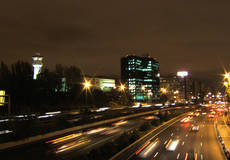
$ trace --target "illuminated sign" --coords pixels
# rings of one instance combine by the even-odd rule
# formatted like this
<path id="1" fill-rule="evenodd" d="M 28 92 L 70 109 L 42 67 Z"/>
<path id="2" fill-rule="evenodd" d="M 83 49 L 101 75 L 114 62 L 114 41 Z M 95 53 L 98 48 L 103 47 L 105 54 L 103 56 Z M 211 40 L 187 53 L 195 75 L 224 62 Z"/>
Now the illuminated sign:
<path id="1" fill-rule="evenodd" d="M 179 71 L 181 72 L 177 72 L 177 76 L 184 78 L 184 77 L 188 76 L 188 72 L 186 71 Z"/>
<path id="2" fill-rule="evenodd" d="M 0 106 L 3 106 L 5 102 L 5 90 L 0 90 Z"/>
<path id="3" fill-rule="evenodd" d="M 115 80 L 113 79 L 100 79 L 100 87 L 103 91 L 105 89 L 106 91 L 106 87 L 108 90 L 108 88 L 112 89 L 110 88 L 115 88 Z"/>

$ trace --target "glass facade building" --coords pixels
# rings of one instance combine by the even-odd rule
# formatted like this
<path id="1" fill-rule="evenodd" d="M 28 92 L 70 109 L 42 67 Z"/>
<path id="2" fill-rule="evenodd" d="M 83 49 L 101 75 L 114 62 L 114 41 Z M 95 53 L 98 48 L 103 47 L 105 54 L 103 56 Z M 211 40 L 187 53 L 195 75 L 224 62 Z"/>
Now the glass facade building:
<path id="1" fill-rule="evenodd" d="M 149 56 L 144 56 L 142 57 L 134 55 L 128 55 L 126 56 L 121 58 L 121 81 L 126 87 L 129 91 L 135 101 L 140 102 L 150 102 L 155 101 L 159 99 L 160 91 L 160 84 L 159 63 L 156 59 L 152 58 Z"/>

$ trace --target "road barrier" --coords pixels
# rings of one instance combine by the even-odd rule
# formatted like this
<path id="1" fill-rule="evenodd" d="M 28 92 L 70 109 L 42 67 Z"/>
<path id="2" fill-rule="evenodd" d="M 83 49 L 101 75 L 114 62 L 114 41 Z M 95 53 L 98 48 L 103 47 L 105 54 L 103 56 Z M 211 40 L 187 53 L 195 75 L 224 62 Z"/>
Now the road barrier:
<path id="1" fill-rule="evenodd" d="M 228 150 L 225 145 L 225 144 L 219 132 L 218 126 L 216 122 L 215 121 L 214 125 L 217 135 L 219 141 L 221 145 L 225 155 L 228 160 L 230 160 L 230 154 Z"/>

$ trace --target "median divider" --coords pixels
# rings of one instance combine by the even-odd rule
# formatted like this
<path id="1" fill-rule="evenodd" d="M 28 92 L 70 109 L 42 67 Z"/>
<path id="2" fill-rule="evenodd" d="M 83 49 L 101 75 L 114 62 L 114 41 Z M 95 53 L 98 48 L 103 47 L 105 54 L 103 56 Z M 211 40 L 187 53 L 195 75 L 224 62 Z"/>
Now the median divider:
<path id="1" fill-rule="evenodd" d="M 41 135 L 37 135 L 37 136 L 30 137 L 20 140 L 16 141 L 12 141 L 0 144 L 0 150 L 2 150 L 12 148 L 18 146 L 27 144 L 42 140 L 65 134 L 75 131 L 89 128 L 94 127 L 101 125 L 103 125 L 117 121 L 121 120 L 134 118 L 137 117 L 146 115 L 155 113 L 159 111 L 171 110 L 174 108 L 165 108 L 167 109 L 156 110 L 139 113 L 126 116 L 119 117 L 107 120 L 105 120 L 89 124 L 87 124 L 70 128 L 53 132 Z"/>
<path id="2" fill-rule="evenodd" d="M 165 122 L 159 126 L 155 128 L 149 132 L 133 143 L 122 150 L 109 159 L 110 160 L 115 160 L 119 159 L 118 157 L 122 154 L 128 150 L 132 147 L 136 145 L 136 144 L 140 142 L 145 138 L 160 128 L 164 126 L 168 125 L 168 126 L 156 134 L 155 133 L 154 137 L 156 136 L 166 129 L 180 120 L 179 118 L 183 117 L 184 116 L 188 114 L 186 113 L 180 115 L 176 117 L 175 117 L 170 120 L 166 122 Z"/>

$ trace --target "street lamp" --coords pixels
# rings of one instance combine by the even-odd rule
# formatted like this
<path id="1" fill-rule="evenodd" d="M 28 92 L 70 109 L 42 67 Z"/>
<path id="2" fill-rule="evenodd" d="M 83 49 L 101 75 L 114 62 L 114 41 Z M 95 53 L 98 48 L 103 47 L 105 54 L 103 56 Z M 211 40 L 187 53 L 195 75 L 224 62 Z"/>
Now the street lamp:
<path id="1" fill-rule="evenodd" d="M 85 79 L 83 84 L 84 88 L 82 89 L 86 90 L 89 90 L 92 85 L 91 82 Z"/>
<path id="2" fill-rule="evenodd" d="M 146 89 L 145 86 L 142 86 L 141 89 L 143 93 L 143 101 L 146 102 L 146 92 L 145 94 Z"/>
<path id="3" fill-rule="evenodd" d="M 84 88 L 82 89 L 86 91 L 85 94 L 85 102 L 87 106 L 87 93 L 88 89 L 89 91 L 92 85 L 91 82 L 85 79 L 83 84 Z"/>
<path id="4" fill-rule="evenodd" d="M 230 86 L 229 88 L 230 84 L 230 72 L 226 73 L 224 75 L 224 83 L 223 83 L 226 89 L 225 90 L 225 100 L 226 98 L 225 105 L 227 103 L 228 112 L 227 115 L 227 121 L 229 121 L 229 108 L 228 104 L 229 100 L 230 96 L 229 98 L 230 94 Z"/>
<path id="5" fill-rule="evenodd" d="M 126 86 L 124 84 L 120 84 L 120 85 L 119 89 L 121 93 L 121 98 L 120 96 L 122 103 L 124 103 L 126 106 L 128 99 L 127 101 L 126 90 Z"/>
<path id="6" fill-rule="evenodd" d="M 224 77 L 227 79 L 229 79 L 230 77 L 230 73 L 225 73 Z"/>
<path id="7" fill-rule="evenodd" d="M 167 89 L 165 88 L 161 88 L 160 91 L 164 94 L 166 94 L 167 93 Z"/>
<path id="8" fill-rule="evenodd" d="M 125 89 L 125 85 L 121 84 L 120 87 L 120 91 L 124 91 Z"/>
<path id="9" fill-rule="evenodd" d="M 230 72 L 226 73 L 224 75 L 224 82 L 223 83 L 226 89 L 225 90 L 225 95 L 227 99 L 227 101 L 229 101 L 230 91 L 230 86 L 229 88 L 230 84 Z"/>

